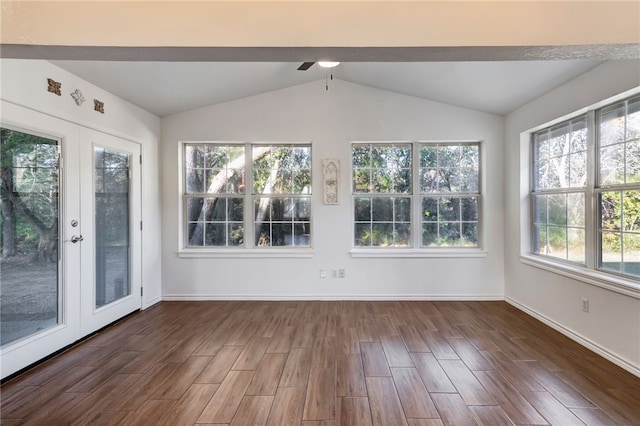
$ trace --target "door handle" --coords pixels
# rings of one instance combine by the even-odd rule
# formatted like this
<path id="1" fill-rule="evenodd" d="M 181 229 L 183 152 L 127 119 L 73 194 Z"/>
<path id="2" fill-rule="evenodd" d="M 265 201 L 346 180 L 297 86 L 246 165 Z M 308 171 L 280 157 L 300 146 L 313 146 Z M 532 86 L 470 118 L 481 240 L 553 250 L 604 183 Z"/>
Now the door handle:
<path id="1" fill-rule="evenodd" d="M 83 237 L 82 235 L 78 236 L 74 236 L 76 235 L 72 236 L 70 241 L 73 243 L 75 243 L 83 241 Z"/>

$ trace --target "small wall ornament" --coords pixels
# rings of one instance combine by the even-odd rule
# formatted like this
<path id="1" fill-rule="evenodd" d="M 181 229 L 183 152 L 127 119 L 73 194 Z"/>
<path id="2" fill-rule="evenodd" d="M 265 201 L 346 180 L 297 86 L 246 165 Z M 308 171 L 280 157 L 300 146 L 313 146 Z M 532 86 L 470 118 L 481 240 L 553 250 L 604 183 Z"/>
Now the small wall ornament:
<path id="1" fill-rule="evenodd" d="M 104 114 L 104 103 L 96 99 L 94 99 L 94 110 L 103 114 Z"/>
<path id="2" fill-rule="evenodd" d="M 48 92 L 54 93 L 55 94 L 59 96 L 61 96 L 61 83 L 57 82 L 50 78 L 47 78 L 48 88 L 47 87 Z"/>
<path id="3" fill-rule="evenodd" d="M 335 205 L 339 204 L 339 196 L 338 192 L 339 184 L 340 164 L 338 159 L 323 159 L 323 175 L 324 197 L 324 204 L 331 205 Z"/>
<path id="4" fill-rule="evenodd" d="M 70 94 L 71 96 L 74 100 L 77 106 L 81 106 L 85 101 L 85 100 L 80 89 L 76 89 L 75 91 Z"/>

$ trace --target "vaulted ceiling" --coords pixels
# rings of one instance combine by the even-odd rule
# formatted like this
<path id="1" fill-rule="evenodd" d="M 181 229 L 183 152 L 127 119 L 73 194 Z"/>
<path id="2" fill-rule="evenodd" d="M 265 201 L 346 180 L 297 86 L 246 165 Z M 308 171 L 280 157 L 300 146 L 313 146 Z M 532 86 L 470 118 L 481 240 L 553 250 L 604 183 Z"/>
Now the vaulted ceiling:
<path id="1" fill-rule="evenodd" d="M 333 77 L 386 90 L 502 115 L 600 64 L 603 60 L 640 59 L 640 1 L 538 1 L 422 0 L 400 1 L 281 0 L 137 1 L 2 1 L 1 56 L 6 58 L 45 59 L 157 115 L 164 116 L 210 104 L 214 104 L 316 80 L 320 90 L 324 90 L 325 71 L 316 66 L 305 72 L 295 70 L 300 62 L 327 59 L 342 61 Z"/>

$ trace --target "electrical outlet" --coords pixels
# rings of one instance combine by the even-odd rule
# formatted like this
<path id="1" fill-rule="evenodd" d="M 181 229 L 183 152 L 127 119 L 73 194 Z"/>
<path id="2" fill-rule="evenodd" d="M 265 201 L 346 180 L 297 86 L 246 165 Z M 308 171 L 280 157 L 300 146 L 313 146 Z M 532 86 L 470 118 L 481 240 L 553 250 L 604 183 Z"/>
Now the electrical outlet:
<path id="1" fill-rule="evenodd" d="M 345 269 L 339 269 L 339 270 L 338 274 L 341 279 L 345 278 Z"/>
<path id="2" fill-rule="evenodd" d="M 337 270 L 333 269 L 331 271 L 331 278 L 336 278 L 338 277 L 338 273 Z"/>
<path id="3" fill-rule="evenodd" d="M 589 311 L 589 299 L 585 298 L 583 298 L 581 299 L 582 303 L 582 311 L 588 313 Z"/>
<path id="4" fill-rule="evenodd" d="M 319 274 L 320 278 L 326 278 L 327 274 L 326 275 L 326 270 L 322 269 L 320 269 Z"/>

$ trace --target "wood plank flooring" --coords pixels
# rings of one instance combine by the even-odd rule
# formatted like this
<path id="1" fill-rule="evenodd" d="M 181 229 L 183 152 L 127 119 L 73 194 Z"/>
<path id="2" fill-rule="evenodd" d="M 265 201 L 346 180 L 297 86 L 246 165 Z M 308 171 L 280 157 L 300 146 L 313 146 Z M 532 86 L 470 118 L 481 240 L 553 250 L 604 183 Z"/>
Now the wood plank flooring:
<path id="1" fill-rule="evenodd" d="M 164 302 L 119 322 L 60 355 L 2 385 L 0 413 L 1 424 L 52 425 L 191 425 L 195 424 L 301 426 L 324 425 L 640 425 L 640 380 L 529 316 L 503 302 L 300 302 Z"/>

